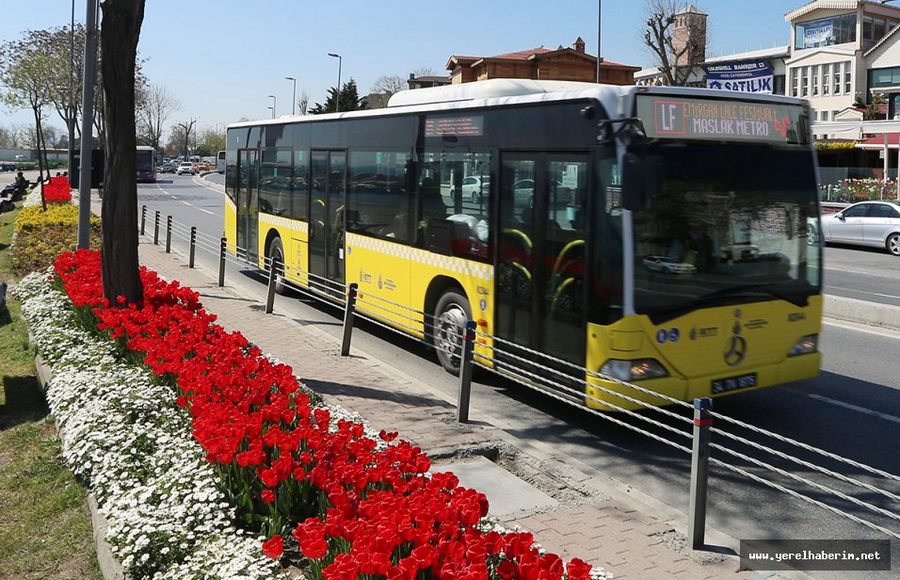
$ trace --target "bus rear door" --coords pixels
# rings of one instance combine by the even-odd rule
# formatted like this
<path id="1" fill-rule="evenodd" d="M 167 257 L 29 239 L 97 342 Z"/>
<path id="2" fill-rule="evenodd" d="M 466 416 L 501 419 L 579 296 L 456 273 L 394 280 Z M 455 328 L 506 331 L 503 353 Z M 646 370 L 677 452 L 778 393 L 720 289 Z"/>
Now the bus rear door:
<path id="1" fill-rule="evenodd" d="M 346 153 L 342 151 L 332 151 L 312 150 L 311 155 L 311 187 L 309 221 L 309 269 L 312 276 L 310 283 L 311 288 L 339 297 L 343 297 L 344 269 L 344 225 L 346 182 Z"/>
<path id="2" fill-rule="evenodd" d="M 258 164 L 259 151 L 255 149 L 243 149 L 238 151 L 238 174 L 239 178 L 237 192 L 237 247 L 247 251 L 247 258 L 252 262 L 256 260 L 258 255 Z"/>

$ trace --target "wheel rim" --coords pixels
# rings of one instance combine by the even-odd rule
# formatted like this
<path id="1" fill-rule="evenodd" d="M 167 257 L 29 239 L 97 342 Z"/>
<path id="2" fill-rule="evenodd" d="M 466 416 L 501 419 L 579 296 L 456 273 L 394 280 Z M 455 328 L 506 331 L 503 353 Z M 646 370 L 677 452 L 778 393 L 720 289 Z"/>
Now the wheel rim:
<path id="1" fill-rule="evenodd" d="M 438 316 L 437 327 L 436 342 L 439 350 L 438 354 L 453 366 L 458 365 L 461 346 L 461 337 L 465 327 L 466 319 L 465 313 L 460 305 L 456 304 L 451 304 Z"/>
<path id="2" fill-rule="evenodd" d="M 891 253 L 896 256 L 900 256 L 900 235 L 894 234 L 888 240 L 888 248 Z"/>

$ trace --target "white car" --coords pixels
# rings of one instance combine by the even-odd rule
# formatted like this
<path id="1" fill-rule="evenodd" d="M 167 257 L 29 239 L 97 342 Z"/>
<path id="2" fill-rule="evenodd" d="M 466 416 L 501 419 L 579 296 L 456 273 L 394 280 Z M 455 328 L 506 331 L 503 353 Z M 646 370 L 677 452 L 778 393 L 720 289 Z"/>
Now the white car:
<path id="1" fill-rule="evenodd" d="M 886 248 L 893 255 L 900 256 L 900 203 L 889 201 L 867 201 L 854 204 L 837 213 L 822 216 L 822 235 L 824 242 Z"/>
<path id="2" fill-rule="evenodd" d="M 461 185 L 462 199 L 471 201 L 477 203 L 488 196 L 490 188 L 490 177 L 486 175 L 481 177 L 477 176 L 468 176 L 463 178 Z M 451 189 L 451 196 L 456 197 L 456 191 Z"/>
<path id="3" fill-rule="evenodd" d="M 696 268 L 693 264 L 678 262 L 669 257 L 661 256 L 648 256 L 643 259 L 644 266 L 650 270 L 664 273 L 677 274 L 691 274 L 696 272 Z"/>
<path id="4" fill-rule="evenodd" d="M 193 163 L 188 161 L 189 162 L 183 162 L 178 166 L 177 171 L 177 175 L 189 174 L 193 175 L 197 172 Z"/>

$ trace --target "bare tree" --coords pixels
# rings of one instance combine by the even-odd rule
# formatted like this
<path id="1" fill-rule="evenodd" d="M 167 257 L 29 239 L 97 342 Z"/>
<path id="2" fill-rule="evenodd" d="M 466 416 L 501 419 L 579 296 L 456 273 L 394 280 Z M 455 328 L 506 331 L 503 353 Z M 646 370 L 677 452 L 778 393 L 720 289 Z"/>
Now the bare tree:
<path id="1" fill-rule="evenodd" d="M 142 304 L 143 291 L 139 275 L 137 218 L 135 94 L 137 49 L 144 13 L 145 0 L 104 0 L 102 4 L 101 45 L 101 64 L 106 130 L 105 169 L 104 184 L 106 193 L 102 205 L 102 274 L 104 297 L 113 305 L 118 305 L 117 296 L 123 296 L 126 303 Z"/>
<path id="2" fill-rule="evenodd" d="M 298 102 L 298 109 L 301 115 L 308 115 L 309 101 L 310 99 L 308 93 L 304 90 L 302 93 L 300 98 Z"/>
<path id="3" fill-rule="evenodd" d="M 138 137 L 145 144 L 153 147 L 160 151 L 164 124 L 172 113 L 179 110 L 181 106 L 180 102 L 175 96 L 171 94 L 165 86 L 152 84 L 145 87 L 137 106 Z"/>
<path id="4" fill-rule="evenodd" d="M 174 143 L 176 150 L 181 150 L 183 156 L 186 160 L 189 155 L 191 133 L 196 122 L 196 119 L 192 119 L 188 122 L 176 123 L 171 129 L 172 135 L 171 141 Z"/>
<path id="5" fill-rule="evenodd" d="M 407 88 L 407 81 L 398 75 L 385 75 L 378 78 L 371 87 L 370 92 L 385 95 L 389 97 L 398 92 Z"/>
<path id="6" fill-rule="evenodd" d="M 437 75 L 436 71 L 430 67 L 419 67 L 412 72 L 416 77 L 435 76 Z"/>
<path id="7" fill-rule="evenodd" d="M 695 67 L 704 60 L 707 40 L 705 19 L 684 16 L 687 5 L 683 0 L 645 0 L 646 26 L 644 33 L 644 44 L 656 60 L 656 65 L 660 72 L 663 84 L 670 86 L 683 86 L 687 84 Z M 676 33 L 676 26 L 679 16 L 684 17 L 680 30 Z"/>

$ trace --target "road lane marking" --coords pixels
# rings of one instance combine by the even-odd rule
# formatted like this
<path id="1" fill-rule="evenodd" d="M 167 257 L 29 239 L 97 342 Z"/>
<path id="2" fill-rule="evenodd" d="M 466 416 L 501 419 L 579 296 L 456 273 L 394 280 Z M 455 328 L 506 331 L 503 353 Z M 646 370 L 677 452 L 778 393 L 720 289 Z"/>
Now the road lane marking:
<path id="1" fill-rule="evenodd" d="M 829 290 L 836 289 L 845 291 L 854 292 L 861 294 L 877 296 L 888 298 L 900 299 L 900 295 L 883 294 L 881 293 L 867 291 L 831 285 L 829 285 L 828 288 Z"/>
<path id="2" fill-rule="evenodd" d="M 157 188 L 164 193 L 169 196 L 174 200 L 179 201 L 185 205 L 206 213 L 212 215 L 218 215 L 213 212 L 209 210 L 196 206 L 190 203 L 180 199 L 175 195 L 167 191 L 159 185 L 157 183 Z"/>
<path id="3" fill-rule="evenodd" d="M 882 419 L 900 424 L 900 417 L 890 415 L 841 401 L 820 395 L 807 393 L 807 396 L 823 402 L 842 407 L 851 410 L 877 417 Z"/>
<path id="4" fill-rule="evenodd" d="M 836 319 L 823 318 L 821 324 L 869 334 L 892 339 L 900 339 L 900 332 L 886 328 L 874 327 L 869 325 Z"/>
<path id="5" fill-rule="evenodd" d="M 882 278 L 891 279 L 896 279 L 897 275 L 896 273 L 888 274 L 883 274 L 875 272 L 869 271 L 862 271 L 846 269 L 841 267 L 825 267 L 824 270 L 829 271 L 843 273 L 863 275 L 865 276 Z"/>

